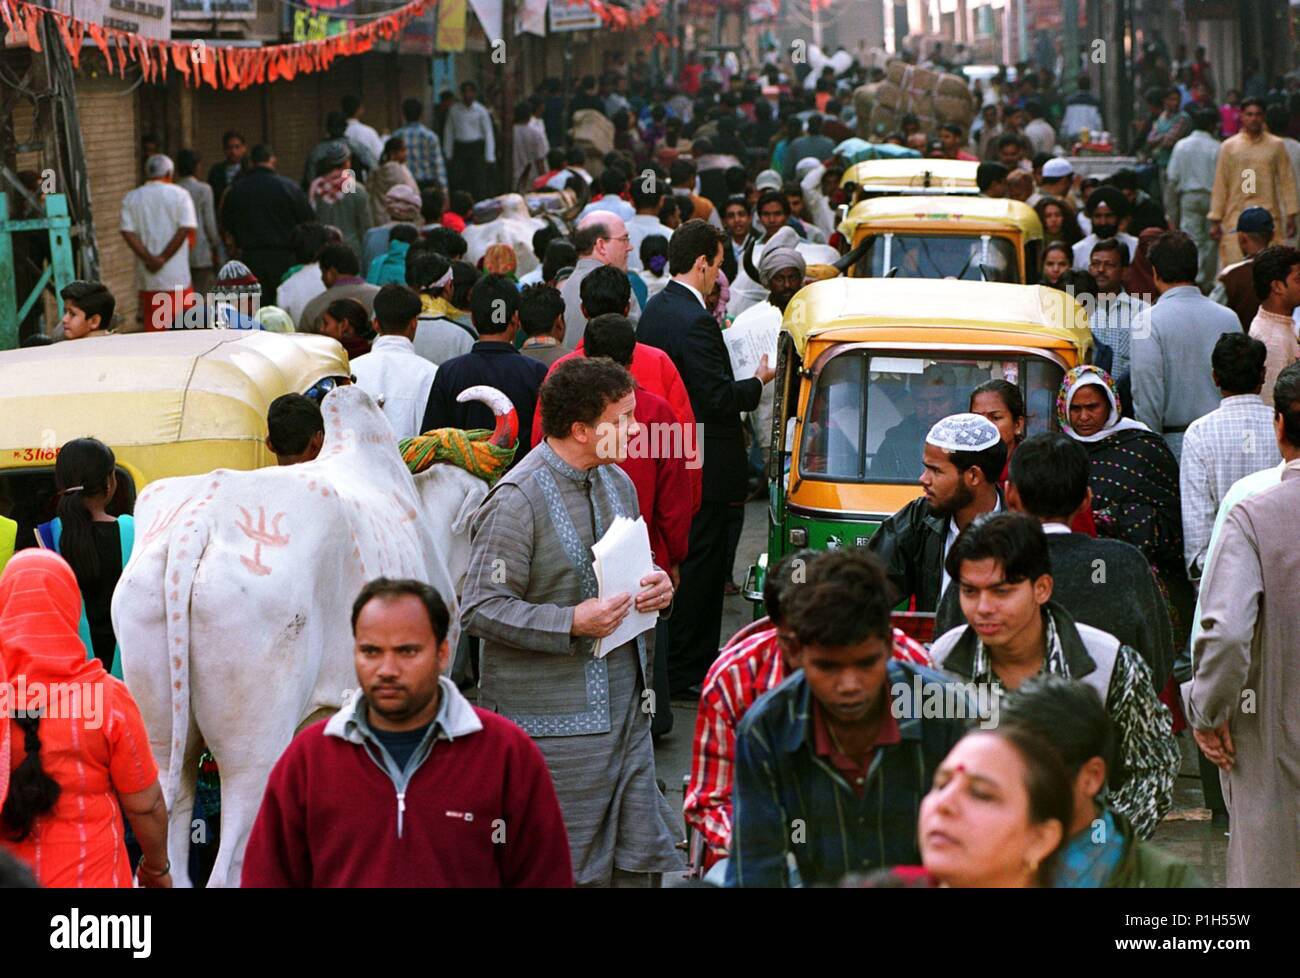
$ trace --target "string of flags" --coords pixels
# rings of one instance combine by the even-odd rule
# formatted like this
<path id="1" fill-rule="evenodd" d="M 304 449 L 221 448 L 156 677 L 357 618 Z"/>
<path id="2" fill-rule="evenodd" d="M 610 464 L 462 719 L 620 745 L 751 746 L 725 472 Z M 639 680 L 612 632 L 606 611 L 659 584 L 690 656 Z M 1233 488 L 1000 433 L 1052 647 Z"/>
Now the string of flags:
<path id="1" fill-rule="evenodd" d="M 164 82 L 173 71 L 181 75 L 186 84 L 227 90 L 247 88 L 328 69 L 335 60 L 372 51 L 377 40 L 395 40 L 412 20 L 437 6 L 437 0 L 414 0 L 386 15 L 322 39 L 257 47 L 236 47 L 205 39 L 156 39 L 82 20 L 26 0 L 0 0 L 0 16 L 9 32 L 22 32 L 31 51 L 43 51 L 39 23 L 42 17 L 52 22 L 75 68 L 79 68 L 84 39 L 88 36 L 102 54 L 109 72 L 125 76 L 128 63 L 138 65 L 147 83 Z M 598 0 L 588 0 L 588 5 L 614 30 L 641 26 L 660 12 L 662 3 L 652 0 L 634 11 Z"/>

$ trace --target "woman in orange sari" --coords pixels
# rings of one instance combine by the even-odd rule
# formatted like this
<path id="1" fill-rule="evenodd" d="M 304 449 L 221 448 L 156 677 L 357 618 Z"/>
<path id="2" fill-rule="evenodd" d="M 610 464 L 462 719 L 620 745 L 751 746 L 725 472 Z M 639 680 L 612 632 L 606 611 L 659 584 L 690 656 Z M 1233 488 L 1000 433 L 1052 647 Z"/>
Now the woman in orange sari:
<path id="1" fill-rule="evenodd" d="M 130 887 L 133 879 L 124 839 L 124 812 L 144 853 L 137 873 L 142 886 L 169 887 L 171 883 L 167 853 L 167 816 L 146 731 L 138 708 L 123 683 L 107 674 L 98 658 L 88 658 L 78 632 L 82 599 L 72 570 L 63 558 L 50 551 L 31 549 L 16 554 L 0 576 L 0 655 L 9 683 L 0 716 L 10 735 L 9 787 L 0 816 L 0 844 L 31 868 L 42 887 Z"/>

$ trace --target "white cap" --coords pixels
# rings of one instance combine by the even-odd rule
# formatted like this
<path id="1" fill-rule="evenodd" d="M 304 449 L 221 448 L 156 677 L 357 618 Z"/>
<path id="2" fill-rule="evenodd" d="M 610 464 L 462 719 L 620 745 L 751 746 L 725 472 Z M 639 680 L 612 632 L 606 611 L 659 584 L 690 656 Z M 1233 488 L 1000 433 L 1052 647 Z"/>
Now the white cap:
<path id="1" fill-rule="evenodd" d="M 994 446 L 1002 439 L 996 426 L 986 418 L 981 415 L 970 413 L 960 413 L 946 417 L 935 424 L 926 436 L 926 443 L 950 452 L 979 452 Z"/>
<path id="2" fill-rule="evenodd" d="M 757 177 L 755 183 L 755 189 L 760 191 L 772 189 L 773 190 L 780 190 L 783 186 L 783 179 L 780 173 L 774 170 L 769 169 L 761 172 Z"/>
<path id="3" fill-rule="evenodd" d="M 1063 158 L 1057 157 L 1045 162 L 1042 169 L 1043 179 L 1054 180 L 1072 176 L 1074 171 L 1069 161 Z"/>

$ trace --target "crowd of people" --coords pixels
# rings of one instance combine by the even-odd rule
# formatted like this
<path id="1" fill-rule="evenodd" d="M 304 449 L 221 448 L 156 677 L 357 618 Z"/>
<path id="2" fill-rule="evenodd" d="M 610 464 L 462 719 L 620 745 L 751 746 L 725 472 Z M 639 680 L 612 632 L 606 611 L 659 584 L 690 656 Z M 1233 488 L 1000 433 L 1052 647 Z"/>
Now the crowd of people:
<path id="1" fill-rule="evenodd" d="M 930 420 L 898 466 L 917 473 L 924 495 L 884 521 L 866 547 L 789 554 L 765 577 L 765 618 L 728 639 L 720 631 L 746 500 L 764 488 L 760 462 L 774 363 L 737 378 L 723 335 L 750 316 L 780 316 L 808 277 L 811 249 L 847 250 L 832 215 L 844 200 L 842 143 L 855 135 L 851 90 L 879 69 L 812 75 L 768 61 L 759 72 L 692 55 L 671 87 L 619 58 L 567 94 L 551 79 L 513 109 L 507 162 L 502 121 L 468 81 L 432 109 L 407 98 L 402 128 L 381 137 L 352 94 L 329 117 L 298 181 L 279 172 L 275 150 L 230 130 L 205 182 L 194 151 L 147 155 L 142 185 L 124 198 L 119 232 L 137 260 L 139 325 L 148 331 L 201 326 L 325 334 L 347 351 L 353 381 L 378 403 L 399 441 L 439 428 L 492 429 L 492 410 L 460 395 L 484 384 L 504 393 L 519 420 L 519 444 L 473 521 L 460 621 L 478 651 L 465 663 L 448 646 L 448 605 L 427 583 L 379 578 L 359 594 L 351 616 L 360 696 L 296 738 L 277 764 L 247 847 L 244 885 L 655 886 L 686 863 L 652 750 L 672 726 L 671 699 L 699 702 L 685 820 L 701 843 L 694 867 L 723 885 L 1190 886 L 1197 874 L 1147 841 L 1171 807 L 1185 725 L 1199 744 L 1207 806 L 1228 826 L 1219 771 L 1231 789 L 1230 884 L 1294 884 L 1296 785 L 1284 736 L 1295 724 L 1289 643 L 1296 571 L 1281 529 L 1300 484 L 1288 477 L 1300 452 L 1300 251 L 1295 249 L 1300 108 L 1294 79 L 1271 92 L 1250 78 L 1219 105 L 1203 51 L 1162 78 L 1151 51 L 1139 166 L 1084 180 L 1067 158 L 1105 128 L 1085 74 L 1067 98 L 1056 86 L 1067 69 L 1002 72 L 978 90 L 979 118 L 925 132 L 915 116 L 881 138 L 922 156 L 977 161 L 979 192 L 1033 206 L 1045 231 L 1039 282 L 1088 300 L 1094 353 L 1062 379 L 1051 433 L 1027 437 L 1021 388 L 1001 380 L 958 392 L 968 410 Z M 80 438 L 58 454 L 59 513 L 0 575 L 0 650 L 7 675 L 88 682 L 116 704 L 100 739 L 78 740 L 78 722 L 26 713 L 14 722 L 2 845 L 45 885 L 169 885 L 161 793 L 142 723 L 121 675 L 108 604 L 132 549 L 132 520 L 105 511 L 116 492 L 112 450 Z M 637 593 L 601 597 L 589 553 L 618 517 L 645 517 L 655 565 Z M 283 465 L 309 463 L 321 449 L 325 425 L 313 400 L 290 394 L 270 406 L 268 445 Z M 77 281 L 63 289 L 63 322 L 25 345 L 112 336 L 117 300 L 102 283 Z M 698 434 L 698 450 L 645 458 L 627 446 L 652 427 Z M 936 641 L 927 649 L 890 625 L 898 601 L 937 617 Z M 598 648 L 634 607 L 658 623 L 615 649 Z M 900 689 L 948 698 L 943 715 L 900 709 Z M 604 155 L 573 135 L 595 115 L 613 129 Z"/>

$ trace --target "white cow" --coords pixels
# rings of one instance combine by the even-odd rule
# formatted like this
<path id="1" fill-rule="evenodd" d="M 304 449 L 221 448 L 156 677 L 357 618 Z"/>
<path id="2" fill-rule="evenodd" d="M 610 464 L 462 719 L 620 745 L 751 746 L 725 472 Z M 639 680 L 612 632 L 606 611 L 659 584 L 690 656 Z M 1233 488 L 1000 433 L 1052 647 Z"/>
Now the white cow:
<path id="1" fill-rule="evenodd" d="M 393 430 L 371 398 L 357 386 L 343 386 L 324 399 L 325 441 L 319 458 L 311 463 L 250 471 L 217 470 L 206 475 L 159 480 L 145 489 L 136 503 L 136 547 L 116 589 L 112 611 L 126 683 L 142 710 L 170 814 L 169 851 L 175 884 L 189 885 L 187 867 L 199 753 L 206 742 L 221 771 L 221 840 L 209 886 L 239 886 L 244 850 L 270 771 L 296 732 L 309 719 L 338 709 L 356 684 L 349 609 L 364 583 L 379 576 L 412 577 L 432 583 L 451 609 L 451 646 L 459 635 L 456 595 L 469 562 L 468 521 L 488 490 L 485 482 L 459 467 L 440 463 L 413 477 L 397 451 Z M 461 397 L 485 400 L 498 415 L 497 444 L 509 439 L 515 417 L 505 396 L 490 388 L 474 388 Z"/>

